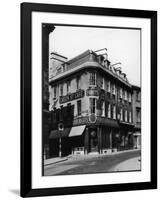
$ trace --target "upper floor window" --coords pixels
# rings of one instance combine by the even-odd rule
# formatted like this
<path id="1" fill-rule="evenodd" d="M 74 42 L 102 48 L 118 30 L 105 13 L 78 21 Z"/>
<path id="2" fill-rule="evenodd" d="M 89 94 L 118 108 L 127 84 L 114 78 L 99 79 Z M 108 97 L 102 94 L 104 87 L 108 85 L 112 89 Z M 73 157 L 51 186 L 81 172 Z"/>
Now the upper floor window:
<path id="1" fill-rule="evenodd" d="M 136 118 L 137 122 L 141 122 L 141 109 L 140 108 L 136 108 L 136 114 L 137 120 Z"/>
<path id="2" fill-rule="evenodd" d="M 128 100 L 131 104 L 132 99 L 131 94 L 130 92 L 128 95 Z"/>
<path id="3" fill-rule="evenodd" d="M 63 84 L 60 84 L 60 96 L 63 96 Z"/>
<path id="4" fill-rule="evenodd" d="M 111 90 L 112 94 L 115 94 L 116 88 L 115 89 L 115 84 L 111 84 Z"/>
<path id="5" fill-rule="evenodd" d="M 123 121 L 123 110 L 124 109 L 120 108 L 120 120 Z"/>
<path id="6" fill-rule="evenodd" d="M 81 88 L 80 83 L 80 77 L 79 75 L 76 79 L 76 84 L 77 90 Z"/>
<path id="7" fill-rule="evenodd" d="M 116 119 L 116 105 L 113 105 L 113 119 Z"/>
<path id="8" fill-rule="evenodd" d="M 67 95 L 69 93 L 70 83 L 69 79 L 67 82 Z"/>
<path id="9" fill-rule="evenodd" d="M 136 100 L 139 101 L 140 101 L 140 92 L 138 91 L 136 91 Z"/>
<path id="10" fill-rule="evenodd" d="M 131 124 L 132 120 L 132 113 L 133 112 L 129 111 L 129 121 Z"/>
<path id="11" fill-rule="evenodd" d="M 81 105 L 81 100 L 78 100 L 77 103 L 77 112 L 78 116 L 80 116 L 82 111 L 81 108 L 82 110 Z"/>
<path id="12" fill-rule="evenodd" d="M 91 114 L 95 114 L 96 112 L 96 98 L 91 98 L 89 99 L 90 101 L 90 112 Z"/>
<path id="13" fill-rule="evenodd" d="M 110 84 L 110 81 L 107 81 L 107 91 L 110 92 L 110 86 L 111 88 Z"/>
<path id="14" fill-rule="evenodd" d="M 120 88 L 120 97 L 121 99 L 123 95 L 122 94 L 122 88 Z"/>
<path id="15" fill-rule="evenodd" d="M 57 87 L 55 85 L 53 88 L 53 96 L 55 100 L 57 96 Z"/>
<path id="16" fill-rule="evenodd" d="M 102 77 L 101 82 L 101 88 L 104 89 L 104 77 Z"/>
<path id="17" fill-rule="evenodd" d="M 111 118 L 111 106 L 109 102 L 107 105 L 108 114 L 108 118 Z"/>
<path id="18" fill-rule="evenodd" d="M 127 100 L 127 91 L 125 89 L 124 94 L 125 100 Z"/>
<path id="19" fill-rule="evenodd" d="M 96 86 L 96 72 L 90 72 L 90 85 L 95 86 Z"/>
<path id="20" fill-rule="evenodd" d="M 125 110 L 125 122 L 127 122 L 127 110 Z"/>
<path id="21" fill-rule="evenodd" d="M 122 89 L 122 98 L 125 99 L 125 91 L 126 90 Z"/>
<path id="22" fill-rule="evenodd" d="M 102 116 L 105 116 L 105 103 L 106 102 L 102 101 L 101 110 Z"/>

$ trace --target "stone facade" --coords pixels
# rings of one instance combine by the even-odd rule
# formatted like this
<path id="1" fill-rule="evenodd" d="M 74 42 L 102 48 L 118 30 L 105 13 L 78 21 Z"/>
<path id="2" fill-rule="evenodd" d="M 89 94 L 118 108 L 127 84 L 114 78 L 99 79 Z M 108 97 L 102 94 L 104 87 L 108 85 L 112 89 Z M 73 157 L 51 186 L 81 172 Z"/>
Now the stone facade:
<path id="1" fill-rule="evenodd" d="M 67 126 L 65 120 L 63 122 L 65 128 L 70 128 L 74 127 L 85 126 L 83 133 L 71 138 L 64 138 L 64 145 L 69 146 L 67 153 L 74 153 L 81 149 L 85 154 L 93 152 L 103 153 L 107 153 L 126 149 L 133 148 L 133 136 L 132 131 L 134 126 L 133 122 L 132 107 L 132 86 L 128 81 L 126 75 L 122 72 L 120 67 L 115 67 L 111 65 L 109 60 L 105 57 L 90 50 L 85 51 L 85 52 L 70 60 L 66 60 L 61 64 L 58 67 L 53 65 L 51 68 L 55 68 L 55 75 L 49 75 L 50 79 L 50 87 L 49 94 L 50 92 L 49 110 L 54 113 L 55 112 L 71 105 L 73 106 L 73 115 L 71 127 Z M 50 145 L 56 145 L 56 138 L 51 136 L 50 140 L 54 142 Z"/>

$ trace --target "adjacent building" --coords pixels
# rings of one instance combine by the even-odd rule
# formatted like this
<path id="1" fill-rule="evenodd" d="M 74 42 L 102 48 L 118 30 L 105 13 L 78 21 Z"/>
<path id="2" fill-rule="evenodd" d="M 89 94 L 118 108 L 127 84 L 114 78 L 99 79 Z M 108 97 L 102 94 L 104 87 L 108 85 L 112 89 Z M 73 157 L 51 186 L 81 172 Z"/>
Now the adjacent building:
<path id="1" fill-rule="evenodd" d="M 133 87 L 128 81 L 126 74 L 122 72 L 119 62 L 113 66 L 107 58 L 107 53 L 102 54 L 98 51 L 88 50 L 70 60 L 65 57 L 54 52 L 50 53 L 49 85 L 50 83 L 49 92 L 49 109 L 52 113 L 52 117 L 49 138 L 49 146 L 50 156 L 59 156 L 60 144 L 59 140 L 61 137 L 61 146 L 62 156 L 72 154 L 106 153 L 133 148 L 134 144 L 133 136 L 134 120 L 135 120 L 132 103 Z"/>
<path id="2" fill-rule="evenodd" d="M 141 88 L 137 86 L 132 85 L 134 86 L 132 86 L 133 91 L 132 98 L 133 115 L 134 128 L 133 132 L 134 140 L 134 148 L 141 148 Z"/>

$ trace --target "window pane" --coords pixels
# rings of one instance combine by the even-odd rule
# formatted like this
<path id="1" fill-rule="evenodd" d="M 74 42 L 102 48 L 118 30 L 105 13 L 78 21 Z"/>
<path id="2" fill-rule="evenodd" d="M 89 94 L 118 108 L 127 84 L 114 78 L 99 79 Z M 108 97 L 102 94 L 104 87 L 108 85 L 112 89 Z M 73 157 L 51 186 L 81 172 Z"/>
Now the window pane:
<path id="1" fill-rule="evenodd" d="M 78 116 L 81 115 L 81 100 L 77 101 L 77 110 Z"/>
<path id="2" fill-rule="evenodd" d="M 96 85 L 96 73 L 95 72 L 91 72 L 90 75 L 90 85 Z"/>

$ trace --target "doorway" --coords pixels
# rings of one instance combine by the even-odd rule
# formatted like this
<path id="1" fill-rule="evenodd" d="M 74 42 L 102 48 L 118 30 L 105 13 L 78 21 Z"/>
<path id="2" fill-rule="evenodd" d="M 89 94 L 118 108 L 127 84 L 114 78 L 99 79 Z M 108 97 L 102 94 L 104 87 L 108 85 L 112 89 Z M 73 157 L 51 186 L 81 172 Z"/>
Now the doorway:
<path id="1" fill-rule="evenodd" d="M 98 140 L 97 129 L 95 128 L 93 128 L 89 130 L 89 152 L 98 152 Z"/>

